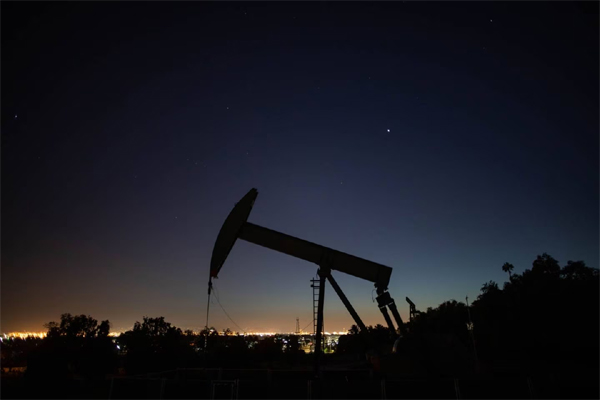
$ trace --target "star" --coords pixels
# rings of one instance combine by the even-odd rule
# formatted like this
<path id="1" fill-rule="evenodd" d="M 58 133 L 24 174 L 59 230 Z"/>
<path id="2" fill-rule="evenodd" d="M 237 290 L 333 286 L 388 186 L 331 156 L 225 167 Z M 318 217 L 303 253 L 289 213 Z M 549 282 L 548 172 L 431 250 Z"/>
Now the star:
<path id="1" fill-rule="evenodd" d="M 16 113 L 14 117 L 16 120 L 18 117 Z"/>
<path id="2" fill-rule="evenodd" d="M 387 129 L 388 134 L 390 131 L 390 129 Z"/>
<path id="3" fill-rule="evenodd" d="M 492 21 L 494 20 L 490 19 L 490 23 L 494 22 Z"/>

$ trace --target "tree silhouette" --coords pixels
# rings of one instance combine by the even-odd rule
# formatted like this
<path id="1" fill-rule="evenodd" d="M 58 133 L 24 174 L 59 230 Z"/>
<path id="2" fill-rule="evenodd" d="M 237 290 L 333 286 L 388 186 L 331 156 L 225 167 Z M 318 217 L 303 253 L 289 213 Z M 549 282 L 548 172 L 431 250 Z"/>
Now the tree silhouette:
<path id="1" fill-rule="evenodd" d="M 532 272 L 537 274 L 541 274 L 557 276 L 560 274 L 561 269 L 557 260 L 552 257 L 546 253 L 544 253 L 540 256 L 538 255 L 536 259 L 533 263 Z"/>
<path id="2" fill-rule="evenodd" d="M 200 333 L 201 336 L 218 336 L 218 332 L 214 327 L 210 327 L 210 328 L 205 327 Z"/>
<path id="3" fill-rule="evenodd" d="M 34 379 L 38 377 L 48 376 L 55 377 L 65 377 L 70 375 L 90 377 L 100 377 L 113 371 L 116 367 L 117 357 L 116 346 L 108 336 L 110 329 L 110 324 L 108 320 L 104 321 L 99 325 L 95 319 L 90 316 L 65 314 L 61 315 L 60 323 L 52 321 L 44 325 L 48 330 L 47 335 L 38 348 L 30 354 L 28 361 L 27 376 Z"/>
<path id="4" fill-rule="evenodd" d="M 496 282 L 495 282 L 491 280 L 489 282 L 482 284 L 484 285 L 480 288 L 481 293 L 478 297 L 478 299 L 480 299 L 492 296 L 498 294 L 500 290 Z"/>
<path id="5" fill-rule="evenodd" d="M 181 331 L 179 328 L 172 327 L 170 323 L 166 322 L 163 317 L 153 318 L 145 317 L 144 315 L 142 323 L 136 321 L 133 328 L 134 332 L 138 331 L 150 336 L 163 336 L 175 329 Z"/>
<path id="6" fill-rule="evenodd" d="M 104 321 L 99 325 L 95 319 L 90 316 L 83 315 L 77 315 L 73 316 L 69 312 L 61 315 L 60 323 L 52 321 L 44 325 L 48 330 L 47 335 L 51 337 L 61 336 L 74 337 L 86 337 L 107 336 L 109 332 L 109 320 Z"/>
<path id="7" fill-rule="evenodd" d="M 510 273 L 514 270 L 514 266 L 511 264 L 507 262 L 505 263 L 504 263 L 502 267 L 502 271 L 507 272 L 509 275 L 509 280 L 513 279 L 512 278 L 512 274 Z"/>
<path id="8" fill-rule="evenodd" d="M 175 368 L 186 365 L 194 355 L 194 351 L 188 336 L 184 335 L 180 328 L 174 327 L 162 317 L 152 318 L 144 316 L 142 322 L 135 322 L 133 329 L 122 334 L 119 340 L 127 352 L 125 360 L 125 367 L 129 373 L 144 373 Z"/>
<path id="9" fill-rule="evenodd" d="M 561 270 L 560 274 L 564 279 L 581 281 L 588 280 L 592 280 L 598 276 L 598 270 L 587 267 L 583 261 L 568 261 L 566 266 Z"/>
<path id="10" fill-rule="evenodd" d="M 559 371 L 570 372 L 597 368 L 598 360 L 599 313 L 598 298 L 600 271 L 587 267 L 583 261 L 569 261 L 562 269 L 554 258 L 545 253 L 536 257 L 531 269 L 527 269 L 521 274 L 512 274 L 509 262 L 503 266 L 503 271 L 511 273 L 502 290 L 493 280 L 482 285 L 480 294 L 470 307 L 471 317 L 476 335 L 476 350 L 481 367 L 489 372 L 500 371 L 520 371 L 524 373 Z M 454 301 L 447 301 L 434 308 L 429 308 L 410 323 L 409 339 L 424 344 L 426 359 L 435 364 L 444 362 L 450 358 L 455 358 L 457 363 L 466 354 L 447 352 L 443 349 L 451 345 L 450 337 L 457 339 L 465 348 L 473 350 L 474 344 L 467 329 L 468 313 L 465 305 Z M 569 322 L 556 323 L 564 315 Z M 400 350 L 409 352 L 409 346 L 405 346 Z M 470 350 L 472 357 L 476 353 Z M 452 366 L 445 370 L 452 371 Z M 460 370 L 457 364 L 456 371 Z"/>
<path id="11" fill-rule="evenodd" d="M 355 335 L 359 333 L 359 329 L 358 326 L 353 324 L 350 329 L 349 328 L 348 334 L 353 335 Z"/>

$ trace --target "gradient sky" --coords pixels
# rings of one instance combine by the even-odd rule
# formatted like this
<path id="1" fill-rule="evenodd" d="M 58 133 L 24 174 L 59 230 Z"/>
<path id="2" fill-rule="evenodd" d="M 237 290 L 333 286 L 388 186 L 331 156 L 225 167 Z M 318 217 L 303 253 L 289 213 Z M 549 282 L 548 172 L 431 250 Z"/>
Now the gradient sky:
<path id="1" fill-rule="evenodd" d="M 197 329 L 205 325 L 209 262 L 216 235 L 233 205 L 253 186 L 260 192 L 249 221 L 392 267 L 390 291 L 406 319 L 408 295 L 421 310 L 450 299 L 475 299 L 483 282 L 507 280 L 501 264 L 511 262 L 519 274 L 540 254 L 547 251 L 563 265 L 569 260 L 584 260 L 590 267 L 599 267 L 598 2 L 324 3 L 29 3 L 2 2 L 2 331 L 43 330 L 43 324 L 69 312 L 110 320 L 114 331 L 129 329 L 144 316 L 163 316 L 178 327 Z M 309 285 L 317 266 L 239 240 L 215 283 L 221 304 L 242 330 L 293 331 L 298 316 L 301 327 L 312 323 L 312 291 Z M 385 322 L 372 299 L 373 284 L 338 272 L 336 279 L 367 325 Z M 345 330 L 354 322 L 328 285 L 325 306 L 325 330 Z M 209 325 L 237 330 L 214 300 Z"/>

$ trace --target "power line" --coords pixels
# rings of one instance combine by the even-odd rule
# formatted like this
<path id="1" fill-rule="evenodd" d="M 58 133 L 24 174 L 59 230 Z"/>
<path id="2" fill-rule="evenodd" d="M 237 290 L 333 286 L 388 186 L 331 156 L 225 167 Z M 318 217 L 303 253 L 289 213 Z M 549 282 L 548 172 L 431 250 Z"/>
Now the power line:
<path id="1" fill-rule="evenodd" d="M 215 296 L 214 296 L 216 299 L 218 304 L 230 321 L 241 331 L 245 333 L 245 330 L 240 327 L 229 315 L 221 304 L 217 293 L 216 287 L 213 283 L 213 287 L 215 288 Z"/>
<path id="2" fill-rule="evenodd" d="M 215 284 L 213 282 L 212 290 L 213 288 L 213 298 L 215 298 L 216 299 L 218 304 L 225 314 L 230 321 L 241 331 L 245 333 L 247 332 L 239 326 L 229 315 L 220 302 L 219 296 L 218 294 L 218 290 Z M 306 326 L 301 329 L 301 331 L 306 331 L 304 330 L 312 324 L 314 324 L 313 323 L 312 319 Z"/>
<path id="3" fill-rule="evenodd" d="M 305 327 L 300 330 L 303 331 L 314 322 L 312 321 L 310 321 Z"/>

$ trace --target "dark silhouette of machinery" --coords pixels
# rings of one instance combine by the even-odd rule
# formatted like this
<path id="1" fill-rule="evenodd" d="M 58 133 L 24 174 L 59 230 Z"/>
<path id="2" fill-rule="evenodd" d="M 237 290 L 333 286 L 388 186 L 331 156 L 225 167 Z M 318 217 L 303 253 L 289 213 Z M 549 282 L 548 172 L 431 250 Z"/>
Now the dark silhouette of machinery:
<path id="1" fill-rule="evenodd" d="M 416 307 L 415 303 L 411 301 L 407 296 L 405 299 L 409 304 L 409 322 L 415 321 L 414 320 L 416 316 L 417 315 L 421 313 L 421 312 L 416 309 Z M 398 351 L 399 346 L 401 337 L 399 337 L 395 342 L 392 349 L 392 353 L 396 354 Z"/>
<path id="2" fill-rule="evenodd" d="M 411 322 L 415 319 L 416 315 L 420 314 L 420 311 L 417 310 L 415 304 L 407 297 L 406 296 L 406 300 L 409 304 L 409 321 L 411 321 Z"/>
<path id="3" fill-rule="evenodd" d="M 389 294 L 388 289 L 392 268 L 279 232 L 248 222 L 247 220 L 258 194 L 257 190 L 253 188 L 237 203 L 225 221 L 220 231 L 214 246 L 212 254 L 208 292 L 210 297 L 212 286 L 212 279 L 217 277 L 233 246 L 238 238 L 268 248 L 317 264 L 319 268 L 317 272 L 319 277 L 318 281 L 319 289 L 317 305 L 317 321 L 315 343 L 322 343 L 323 311 L 325 288 L 325 283 L 327 279 L 355 321 L 361 332 L 367 331 L 364 324 L 332 275 L 332 271 L 339 271 L 374 283 L 379 308 L 390 330 L 405 336 L 405 327 L 393 299 Z M 320 354 L 322 350 L 321 346 L 315 346 L 315 370 L 318 371 Z M 387 309 L 389 308 L 398 326 L 396 330 Z"/>

